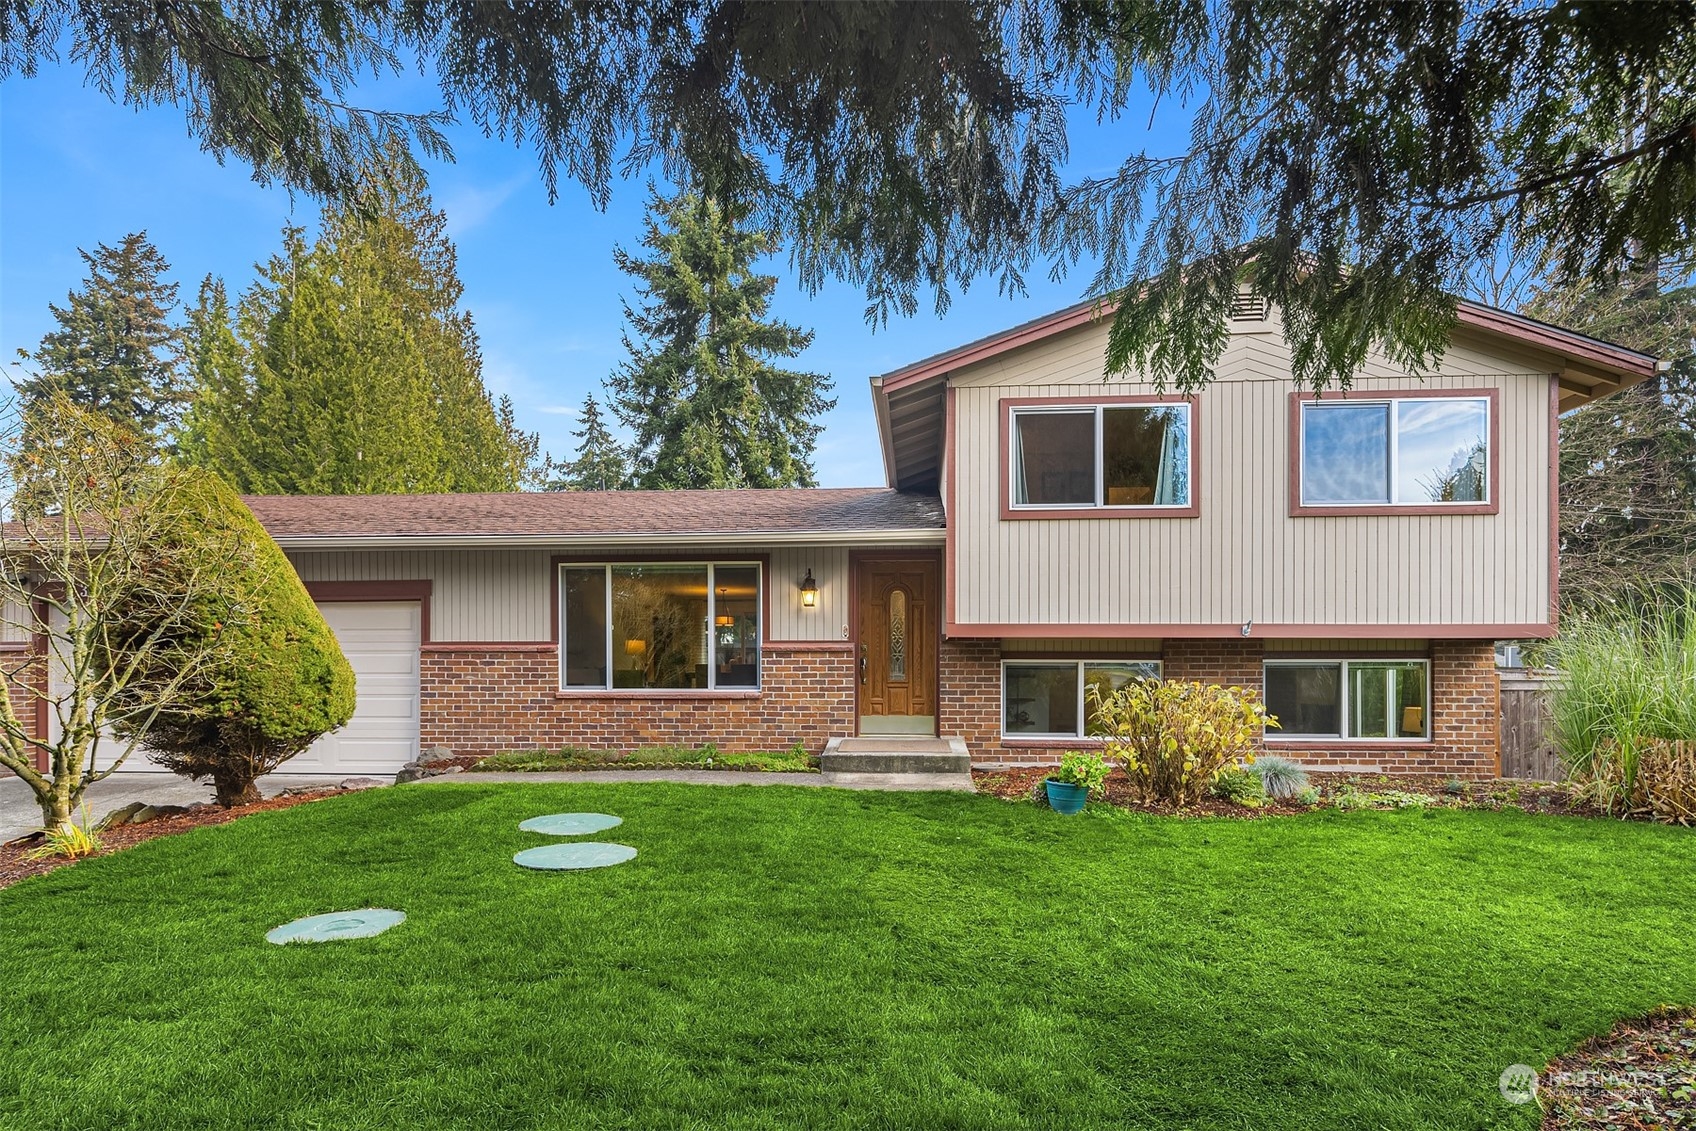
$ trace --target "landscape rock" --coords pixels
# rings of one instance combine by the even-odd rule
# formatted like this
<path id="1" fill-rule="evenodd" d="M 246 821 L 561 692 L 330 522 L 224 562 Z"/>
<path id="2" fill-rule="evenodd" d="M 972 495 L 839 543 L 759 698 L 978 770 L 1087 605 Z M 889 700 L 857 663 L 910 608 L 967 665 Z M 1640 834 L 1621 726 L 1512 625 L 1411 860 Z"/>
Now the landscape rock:
<path id="1" fill-rule="evenodd" d="M 131 825 L 141 825 L 152 821 L 183 814 L 189 811 L 188 806 L 174 805 L 161 805 L 157 806 L 143 804 L 133 813 L 127 823 Z"/>
<path id="2" fill-rule="evenodd" d="M 339 787 L 344 790 L 361 790 L 379 787 L 389 784 L 380 779 L 369 777 L 352 777 L 343 780 L 339 783 Z"/>
<path id="3" fill-rule="evenodd" d="M 424 761 L 407 762 L 395 776 L 395 784 L 403 784 L 431 777 L 463 772 L 464 767 L 451 763 Z"/>
<path id="4" fill-rule="evenodd" d="M 146 806 L 144 802 L 136 801 L 109 811 L 94 827 L 96 831 L 103 832 L 130 823 L 137 812 Z"/>

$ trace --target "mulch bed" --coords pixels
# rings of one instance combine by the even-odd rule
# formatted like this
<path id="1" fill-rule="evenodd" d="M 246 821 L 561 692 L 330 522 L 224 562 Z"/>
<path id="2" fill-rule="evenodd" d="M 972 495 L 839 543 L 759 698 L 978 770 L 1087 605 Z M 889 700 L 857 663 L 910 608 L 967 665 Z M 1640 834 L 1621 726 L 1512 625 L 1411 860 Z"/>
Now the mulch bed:
<path id="1" fill-rule="evenodd" d="M 1571 1053 L 1552 1062 L 1540 1076 L 1538 1098 L 1544 1110 L 1543 1131 L 1687 1131 L 1696 1127 L 1696 1011 L 1675 1011 L 1623 1023 L 1605 1037 L 1593 1039 Z"/>
<path id="2" fill-rule="evenodd" d="M 1596 816 L 1598 811 L 1573 801 L 1564 788 L 1556 784 L 1505 780 L 1459 782 L 1441 775 L 1389 775 L 1309 771 L 1310 782 L 1320 793 L 1319 808 L 1337 807 L 1340 798 L 1351 798 L 1357 807 L 1394 808 L 1415 798 L 1427 808 L 1520 809 L 1529 812 Z M 976 790 L 1010 800 L 1027 800 L 1051 770 L 1038 767 L 972 771 Z M 1269 800 L 1262 807 L 1248 807 L 1215 797 L 1207 799 L 1174 815 L 1201 817 L 1208 816 L 1249 819 L 1308 812 L 1309 808 L 1296 802 Z M 1106 801 L 1118 808 L 1174 816 L 1169 807 L 1133 800 L 1125 774 L 1115 769 L 1105 782 Z"/>
<path id="3" fill-rule="evenodd" d="M 335 786 L 316 789 L 291 791 L 254 804 L 233 809 L 225 809 L 209 802 L 193 805 L 183 814 L 164 817 L 139 825 L 128 825 L 98 834 L 102 847 L 96 855 L 106 855 L 157 837 L 182 833 L 198 827 L 223 824 L 255 813 L 286 808 L 347 792 Z M 35 860 L 27 859 L 27 853 L 36 847 L 35 843 L 11 843 L 0 846 L 0 889 L 29 877 L 42 874 L 73 864 L 75 860 L 56 856 Z"/>

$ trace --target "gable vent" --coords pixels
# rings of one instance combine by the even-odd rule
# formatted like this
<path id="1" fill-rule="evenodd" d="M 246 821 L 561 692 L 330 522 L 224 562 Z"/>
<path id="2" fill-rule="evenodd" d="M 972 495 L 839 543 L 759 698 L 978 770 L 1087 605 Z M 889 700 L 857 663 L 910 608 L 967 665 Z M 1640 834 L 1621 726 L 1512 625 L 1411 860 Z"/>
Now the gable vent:
<path id="1" fill-rule="evenodd" d="M 1269 311 L 1269 305 L 1267 299 L 1247 291 L 1238 291 L 1233 297 L 1230 310 L 1230 320 L 1237 322 L 1264 321 Z"/>

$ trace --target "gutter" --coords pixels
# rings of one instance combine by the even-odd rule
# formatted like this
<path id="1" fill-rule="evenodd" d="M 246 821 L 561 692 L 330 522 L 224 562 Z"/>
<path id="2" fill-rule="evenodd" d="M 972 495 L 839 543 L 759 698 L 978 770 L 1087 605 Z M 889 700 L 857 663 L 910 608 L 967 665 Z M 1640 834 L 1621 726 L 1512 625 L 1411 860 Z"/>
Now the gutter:
<path id="1" fill-rule="evenodd" d="M 274 541 L 285 550 L 446 548 L 660 546 L 718 546 L 740 543 L 774 546 L 940 546 L 947 536 L 941 527 L 904 530 L 840 531 L 802 533 L 745 531 L 662 534 L 425 535 L 303 535 L 271 534 Z"/>
<path id="2" fill-rule="evenodd" d="M 883 389 L 884 378 L 875 376 L 869 379 L 874 413 L 878 429 L 887 487 L 894 487 L 897 481 L 893 450 L 892 424 L 889 418 L 889 403 Z"/>

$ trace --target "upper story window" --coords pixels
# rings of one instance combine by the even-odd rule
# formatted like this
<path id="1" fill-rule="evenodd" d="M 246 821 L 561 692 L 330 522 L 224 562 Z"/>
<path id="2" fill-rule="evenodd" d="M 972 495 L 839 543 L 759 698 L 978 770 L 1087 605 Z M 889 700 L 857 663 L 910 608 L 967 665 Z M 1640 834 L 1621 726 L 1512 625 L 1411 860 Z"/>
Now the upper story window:
<path id="1" fill-rule="evenodd" d="M 1192 477 L 1191 442 L 1192 406 L 1188 403 L 1101 404 L 1087 405 L 1069 403 L 1012 408 L 1010 421 L 1009 498 L 1012 509 L 1186 508 L 1191 505 Z"/>
<path id="2" fill-rule="evenodd" d="M 1467 395 L 1423 398 L 1405 397 L 1300 402 L 1299 505 L 1304 508 L 1477 509 L 1492 505 L 1492 397 Z"/>
<path id="3" fill-rule="evenodd" d="M 561 684 L 568 690 L 618 689 L 662 691 L 688 689 L 753 689 L 759 686 L 761 566 L 752 563 L 563 565 L 560 578 Z"/>

